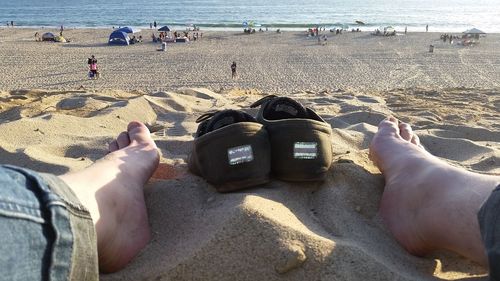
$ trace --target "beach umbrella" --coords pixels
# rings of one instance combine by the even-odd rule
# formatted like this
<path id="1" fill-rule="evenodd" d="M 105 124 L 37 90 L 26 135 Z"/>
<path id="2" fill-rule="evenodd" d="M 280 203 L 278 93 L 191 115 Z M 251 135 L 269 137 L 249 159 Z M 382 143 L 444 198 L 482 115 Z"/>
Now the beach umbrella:
<path id="1" fill-rule="evenodd" d="M 245 27 L 254 27 L 255 25 L 256 24 L 252 21 L 245 21 L 241 24 Z"/>
<path id="2" fill-rule="evenodd" d="M 160 28 L 159 27 L 158 31 L 167 32 L 171 31 L 169 30 L 171 29 L 167 26 L 164 26 Z"/>

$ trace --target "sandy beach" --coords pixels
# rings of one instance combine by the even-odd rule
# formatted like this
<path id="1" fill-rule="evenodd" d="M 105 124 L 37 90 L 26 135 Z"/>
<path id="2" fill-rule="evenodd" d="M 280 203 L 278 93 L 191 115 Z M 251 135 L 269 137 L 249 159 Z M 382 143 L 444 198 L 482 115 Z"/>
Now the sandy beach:
<path id="1" fill-rule="evenodd" d="M 101 276 L 102 280 L 461 280 L 484 280 L 488 270 L 452 253 L 439 252 L 423 257 L 411 256 L 399 245 L 385 228 L 377 212 L 384 185 L 384 178 L 368 157 L 368 146 L 381 120 L 389 114 L 411 123 L 427 151 L 454 165 L 480 173 L 500 175 L 500 35 L 493 34 L 481 39 L 479 45 L 465 48 L 443 43 L 437 33 L 419 33 L 390 37 L 375 37 L 366 32 L 329 36 L 325 47 L 300 32 L 242 34 L 235 32 L 205 32 L 201 40 L 187 44 L 169 44 L 167 52 L 157 52 L 158 45 L 150 43 L 150 30 L 141 33 L 147 42 L 126 47 L 111 47 L 106 45 L 109 30 L 78 29 L 64 31 L 71 44 L 34 42 L 35 29 L 0 28 L 0 72 L 0 161 L 58 175 L 86 167 L 107 153 L 107 145 L 132 119 L 147 123 L 162 154 L 160 170 L 145 188 L 146 200 L 152 231 L 152 241 L 123 271 Z M 255 115 L 248 105 L 270 93 L 292 97 L 312 108 L 333 127 L 334 162 L 325 181 L 317 183 L 292 183 L 275 180 L 266 185 L 230 194 L 220 194 L 203 179 L 188 173 L 186 159 L 192 147 L 197 117 L 210 110 L 234 107 Z M 93 54 L 97 57 L 102 74 L 101 80 L 88 80 L 86 58 Z M 237 61 L 239 78 L 231 81 L 230 63 Z M 434 54 L 427 52 L 430 44 L 435 44 Z"/>
<path id="2" fill-rule="evenodd" d="M 3 74 L 0 80 L 0 89 L 72 89 L 82 86 L 94 89 L 104 89 L 143 90 L 148 92 L 169 90 L 181 87 L 202 87 L 214 90 L 237 88 L 256 89 L 276 93 L 287 93 L 306 90 L 314 91 L 344 89 L 367 90 L 384 90 L 413 87 L 431 87 L 435 89 L 454 87 L 477 87 L 490 88 L 500 86 L 500 65 L 499 52 L 500 34 L 490 34 L 481 39 L 478 46 L 467 48 L 451 45 L 440 40 L 440 33 L 410 33 L 406 35 L 389 37 L 373 36 L 368 32 L 354 33 L 348 32 L 338 36 L 326 31 L 328 42 L 326 46 L 319 45 L 315 37 L 306 37 L 305 32 L 265 32 L 248 35 L 241 32 L 203 32 L 203 39 L 187 44 L 169 44 L 166 53 L 156 51 L 161 45 L 152 43 L 150 30 L 144 30 L 136 35 L 142 35 L 146 42 L 129 46 L 108 46 L 107 42 L 111 29 L 72 29 L 64 31 L 64 36 L 72 41 L 66 44 L 39 42 L 34 41 L 34 33 L 52 32 L 57 35 L 59 30 L 37 29 L 0 28 L 1 60 L 0 70 Z M 98 60 L 103 78 L 98 81 L 88 81 L 86 59 L 93 53 Z M 230 80 L 230 66 L 233 61 L 237 61 L 239 79 L 235 81 Z M 430 43 L 436 47 L 434 53 L 428 53 Z"/>

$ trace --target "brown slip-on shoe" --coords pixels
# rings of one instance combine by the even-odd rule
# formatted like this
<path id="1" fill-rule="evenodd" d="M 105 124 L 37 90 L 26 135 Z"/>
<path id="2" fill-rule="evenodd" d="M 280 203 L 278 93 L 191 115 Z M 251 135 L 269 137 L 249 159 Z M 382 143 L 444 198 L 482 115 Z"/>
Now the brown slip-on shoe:
<path id="1" fill-rule="evenodd" d="M 204 178 L 220 192 L 229 192 L 269 182 L 270 166 L 270 146 L 268 134 L 263 125 L 257 122 L 255 118 L 245 112 L 234 110 L 223 110 L 202 115 L 196 121 L 200 122 L 195 138 L 193 148 L 188 160 L 188 166 L 190 171 Z"/>
<path id="2" fill-rule="evenodd" d="M 271 145 L 271 166 L 272 174 L 279 179 L 291 181 L 310 181 L 323 180 L 332 163 L 333 153 L 331 138 L 332 132 L 331 126 L 312 110 L 305 107 L 293 99 L 286 97 L 280 97 L 269 95 L 251 105 L 251 107 L 261 106 L 256 118 L 260 122 L 264 125 L 269 134 Z"/>

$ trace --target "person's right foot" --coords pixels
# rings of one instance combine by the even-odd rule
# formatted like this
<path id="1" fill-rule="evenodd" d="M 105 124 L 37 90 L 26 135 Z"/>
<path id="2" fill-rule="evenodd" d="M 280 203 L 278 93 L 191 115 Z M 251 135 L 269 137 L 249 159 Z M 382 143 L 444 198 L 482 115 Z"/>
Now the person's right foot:
<path id="1" fill-rule="evenodd" d="M 417 136 L 413 134 L 410 126 L 391 117 L 380 123 L 379 128 L 370 145 L 370 157 L 379 168 L 384 175 L 386 183 L 380 206 L 380 212 L 384 222 L 399 243 L 409 252 L 416 255 L 423 255 L 435 249 L 446 249 L 456 252 L 480 263 L 486 265 L 487 261 L 483 244 L 481 239 L 477 217 L 477 212 L 490 193 L 500 182 L 500 177 L 477 174 L 452 166 L 427 152 L 421 145 Z"/>
<path id="2" fill-rule="evenodd" d="M 59 177 L 73 189 L 83 205 L 89 209 L 95 225 L 98 243 L 99 269 L 104 272 L 112 272 L 122 269 L 148 242 L 150 238 L 150 231 L 144 198 L 143 187 L 158 166 L 159 154 L 147 128 L 144 124 L 137 122 L 131 122 L 128 126 L 127 131 L 122 133 L 110 145 L 110 153 L 90 166 L 81 171 L 64 175 Z"/>

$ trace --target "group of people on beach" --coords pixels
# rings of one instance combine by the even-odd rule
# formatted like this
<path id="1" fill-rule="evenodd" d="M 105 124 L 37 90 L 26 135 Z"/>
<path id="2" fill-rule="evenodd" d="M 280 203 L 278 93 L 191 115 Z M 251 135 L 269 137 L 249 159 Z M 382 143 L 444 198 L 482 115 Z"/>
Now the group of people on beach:
<path id="1" fill-rule="evenodd" d="M 441 34 L 440 39 L 444 42 L 446 43 L 448 40 L 451 45 L 452 43 L 454 38 L 455 39 L 459 39 L 460 37 L 455 35 L 447 34 Z"/>
<path id="2" fill-rule="evenodd" d="M 202 38 L 203 38 L 203 32 L 191 32 L 191 34 L 189 30 L 188 31 L 178 32 L 179 31 L 174 31 L 170 37 L 169 34 L 170 33 L 161 31 L 158 36 L 153 32 L 151 36 L 153 42 L 155 43 L 170 42 L 174 42 L 178 40 L 179 39 L 183 39 L 187 41 L 196 41 Z"/>
<path id="3" fill-rule="evenodd" d="M 392 28 L 393 29 L 389 29 L 386 27 L 384 27 L 382 32 L 379 28 L 376 29 L 374 33 L 372 33 L 373 35 L 382 36 L 395 36 L 396 34 L 396 30 Z"/>

